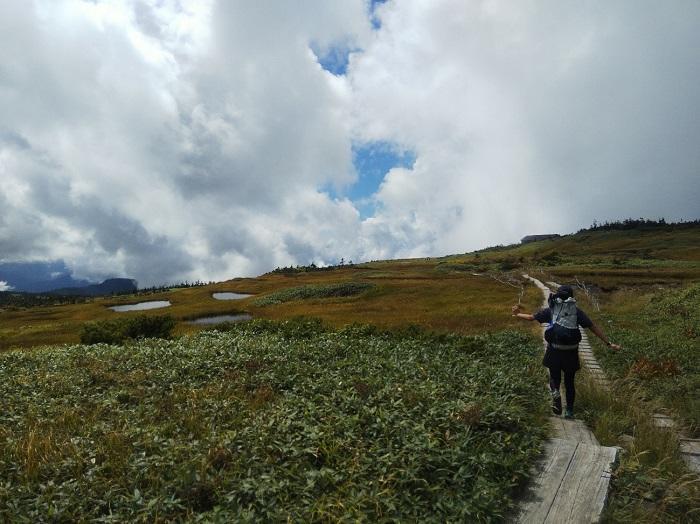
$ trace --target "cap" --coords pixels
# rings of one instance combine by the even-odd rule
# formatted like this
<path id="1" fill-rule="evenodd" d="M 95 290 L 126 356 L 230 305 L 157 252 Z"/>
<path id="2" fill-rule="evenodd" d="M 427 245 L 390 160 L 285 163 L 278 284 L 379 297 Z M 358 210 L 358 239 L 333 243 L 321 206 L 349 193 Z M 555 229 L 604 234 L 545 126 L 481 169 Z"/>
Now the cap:
<path id="1" fill-rule="evenodd" d="M 557 290 L 556 295 L 561 298 L 564 299 L 570 298 L 574 296 L 574 291 L 572 287 L 568 285 L 561 285 Z"/>

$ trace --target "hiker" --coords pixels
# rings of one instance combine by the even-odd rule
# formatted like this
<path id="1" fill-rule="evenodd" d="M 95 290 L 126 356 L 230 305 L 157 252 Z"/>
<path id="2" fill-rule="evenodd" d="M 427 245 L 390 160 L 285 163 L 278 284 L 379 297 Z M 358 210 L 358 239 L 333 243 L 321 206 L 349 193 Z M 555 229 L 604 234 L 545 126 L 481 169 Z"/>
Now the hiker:
<path id="1" fill-rule="evenodd" d="M 512 306 L 512 315 L 525 320 L 535 320 L 542 324 L 549 324 L 544 334 L 547 345 L 542 364 L 549 369 L 550 379 L 550 390 L 552 397 L 552 409 L 555 414 L 562 415 L 562 406 L 560 390 L 561 375 L 563 371 L 566 394 L 566 405 L 565 418 L 574 418 L 575 387 L 574 383 L 576 371 L 580 369 L 578 346 L 581 336 L 578 326 L 589 329 L 612 350 L 620 350 L 621 346 L 611 343 L 596 324 L 592 322 L 585 312 L 577 307 L 572 286 L 564 285 L 558 288 L 557 292 L 549 295 L 548 302 L 549 307 L 542 309 L 533 314 L 520 313 L 520 305 Z"/>

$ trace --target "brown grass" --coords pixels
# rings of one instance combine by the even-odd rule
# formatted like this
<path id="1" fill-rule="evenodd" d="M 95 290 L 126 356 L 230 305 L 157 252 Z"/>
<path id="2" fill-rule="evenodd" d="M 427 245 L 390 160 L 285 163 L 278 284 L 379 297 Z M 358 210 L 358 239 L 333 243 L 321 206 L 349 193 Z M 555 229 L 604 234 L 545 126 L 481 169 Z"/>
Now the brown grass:
<path id="1" fill-rule="evenodd" d="M 438 260 L 419 259 L 374 263 L 331 271 L 293 274 L 270 274 L 248 279 L 236 279 L 217 284 L 144 296 L 97 299 L 87 304 L 32 308 L 20 311 L 5 311 L 1 313 L 0 350 L 15 346 L 28 347 L 49 344 L 78 342 L 80 330 L 84 322 L 140 314 L 171 314 L 179 321 L 175 334 L 184 334 L 204 329 L 186 322 L 193 318 L 249 311 L 255 318 L 284 319 L 300 316 L 318 317 L 334 327 L 355 323 L 369 323 L 386 329 L 413 324 L 432 330 L 473 334 L 513 328 L 519 325 L 510 315 L 510 308 L 518 299 L 518 290 L 485 276 L 474 276 L 468 273 L 438 271 Z M 265 307 L 256 307 L 253 303 L 255 297 L 234 301 L 219 301 L 212 298 L 214 292 L 228 291 L 260 295 L 290 287 L 312 284 L 326 284 L 349 281 L 371 282 L 376 286 L 369 291 L 354 297 L 301 300 Z M 171 300 L 172 307 L 145 312 L 115 313 L 106 308 L 111 305 L 138 302 L 148 300 Z M 523 301 L 526 308 L 534 310 L 539 303 L 538 291 L 532 286 L 527 286 Z"/>
<path id="2" fill-rule="evenodd" d="M 355 322 L 368 323 L 387 328 L 416 324 L 432 330 L 473 334 L 523 326 L 509 316 L 509 308 L 518 299 L 518 291 L 483 274 L 501 270 L 505 265 L 513 266 L 515 275 L 523 270 L 534 274 L 539 271 L 562 282 L 571 281 L 576 277 L 605 291 L 602 300 L 619 308 L 638 307 L 641 299 L 618 301 L 613 293 L 621 289 L 628 298 L 630 289 L 648 290 L 658 286 L 677 286 L 700 278 L 700 227 L 675 230 L 585 232 L 553 240 L 486 250 L 480 252 L 439 258 L 383 261 L 319 272 L 263 275 L 257 278 L 239 278 L 208 286 L 181 289 L 145 296 L 96 299 L 92 303 L 51 307 L 40 307 L 19 311 L 0 311 L 0 350 L 15 346 L 28 347 L 47 344 L 77 342 L 81 326 L 88 321 L 140 314 L 171 314 L 179 321 L 175 334 L 184 334 L 205 329 L 185 322 L 198 317 L 247 312 L 258 318 L 285 319 L 297 316 L 315 316 L 336 327 Z M 255 297 L 237 301 L 216 301 L 211 296 L 213 292 L 228 291 L 259 295 L 301 285 L 338 283 L 349 281 L 375 283 L 375 288 L 358 296 L 295 301 L 266 307 L 255 307 Z M 171 300 L 172 307 L 144 313 L 113 313 L 107 306 L 147 300 Z M 524 296 L 525 310 L 535 310 L 540 304 L 538 291 L 529 285 Z"/>

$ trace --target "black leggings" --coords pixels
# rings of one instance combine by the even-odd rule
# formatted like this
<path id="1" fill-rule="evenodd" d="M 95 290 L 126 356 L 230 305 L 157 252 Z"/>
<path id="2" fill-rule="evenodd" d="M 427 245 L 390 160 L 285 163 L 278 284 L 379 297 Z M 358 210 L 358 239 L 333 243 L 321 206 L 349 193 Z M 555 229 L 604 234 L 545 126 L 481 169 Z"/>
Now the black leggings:
<path id="1" fill-rule="evenodd" d="M 569 369 L 563 370 L 559 367 L 549 367 L 550 377 L 550 389 L 560 389 L 562 370 L 564 374 L 564 384 L 566 392 L 566 405 L 569 409 L 573 409 L 575 397 L 575 383 L 574 385 L 576 370 L 574 369 Z"/>

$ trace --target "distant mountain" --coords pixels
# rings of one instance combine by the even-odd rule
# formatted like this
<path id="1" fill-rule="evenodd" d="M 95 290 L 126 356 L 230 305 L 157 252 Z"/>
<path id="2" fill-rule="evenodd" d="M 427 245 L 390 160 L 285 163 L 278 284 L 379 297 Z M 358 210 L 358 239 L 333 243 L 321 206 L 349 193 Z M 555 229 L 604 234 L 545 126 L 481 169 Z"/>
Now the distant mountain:
<path id="1" fill-rule="evenodd" d="M 82 279 L 74 279 L 70 270 L 63 261 L 33 262 L 0 262 L 0 281 L 5 281 L 12 291 L 39 293 L 61 288 L 83 287 L 96 283 Z"/>
<path id="2" fill-rule="evenodd" d="M 67 287 L 48 291 L 48 294 L 55 295 L 63 295 L 96 296 L 136 292 L 138 288 L 136 280 L 125 278 L 114 278 L 106 280 L 99 284 L 94 284 L 81 287 Z"/>
<path id="3" fill-rule="evenodd" d="M 0 262 L 0 282 L 5 282 L 8 290 L 14 292 L 37 293 L 49 293 L 55 295 L 87 296 L 108 295 L 115 293 L 122 293 L 133 292 L 137 290 L 136 281 L 126 278 L 112 278 L 100 283 L 83 279 L 76 279 L 72 277 L 72 272 L 61 259 L 57 261 L 33 262 Z"/>

